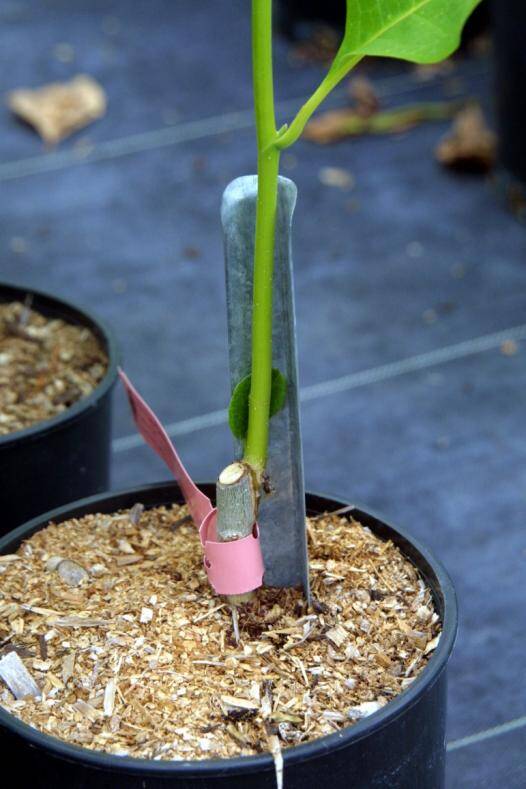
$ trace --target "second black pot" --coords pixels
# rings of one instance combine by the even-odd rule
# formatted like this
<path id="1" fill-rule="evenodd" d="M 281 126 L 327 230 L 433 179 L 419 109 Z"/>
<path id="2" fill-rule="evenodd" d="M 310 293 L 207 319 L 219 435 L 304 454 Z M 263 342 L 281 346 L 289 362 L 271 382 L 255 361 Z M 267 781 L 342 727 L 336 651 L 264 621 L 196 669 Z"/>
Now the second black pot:
<path id="1" fill-rule="evenodd" d="M 24 301 L 29 293 L 32 297 L 32 307 L 45 316 L 62 319 L 68 323 L 88 327 L 100 341 L 108 357 L 108 367 L 105 377 L 90 395 L 82 399 L 57 416 L 20 431 L 0 437 L 0 535 L 41 513 L 68 502 L 109 489 L 111 426 L 111 391 L 117 379 L 117 355 L 116 346 L 111 334 L 100 322 L 78 307 L 48 294 L 15 286 L 0 284 L 0 302 Z"/>
<path id="2" fill-rule="evenodd" d="M 280 31 L 291 40 L 298 38 L 305 32 L 302 27 L 320 23 L 332 27 L 336 30 L 343 31 L 346 17 L 346 0 L 278 0 L 277 7 L 277 20 Z M 482 2 L 471 15 L 462 34 L 463 43 L 486 31 L 488 26 L 488 11 L 486 2 Z M 505 6 L 510 5 L 506 0 L 493 0 Z M 522 4 L 522 0 L 511 0 L 514 5 Z"/>
<path id="3" fill-rule="evenodd" d="M 301 36 L 301 27 L 303 23 L 321 23 L 326 24 L 336 29 L 343 29 L 345 23 L 346 7 L 345 0 L 279 0 L 277 7 L 278 13 L 278 28 L 288 39 L 293 40 Z"/>
<path id="4" fill-rule="evenodd" d="M 526 103 L 524 99 L 524 87 L 526 79 L 526 3 L 522 0 L 493 0 L 492 7 L 494 48 L 495 46 L 495 79 L 497 118 L 499 142 L 499 165 L 498 182 L 511 208 L 524 216 L 526 212 Z"/>
<path id="5" fill-rule="evenodd" d="M 440 641 L 428 664 L 407 690 L 376 713 L 348 728 L 312 742 L 284 750 L 284 789 L 431 789 L 441 789 L 444 785 L 446 696 L 446 671 L 457 628 L 456 600 L 451 582 L 439 563 L 409 536 L 361 509 L 353 508 L 349 514 L 359 520 L 381 538 L 392 540 L 415 565 L 431 589 L 444 627 Z M 3 747 L 3 769 L 15 774 L 17 789 L 53 787 L 57 789 L 158 789 L 276 789 L 274 766 L 269 754 L 223 760 L 183 761 L 154 761 L 115 756 L 70 745 L 33 729 L 0 708 L 0 743 Z M 49 520 L 57 522 L 95 512 L 109 513 L 141 502 L 148 507 L 182 501 L 177 484 L 170 482 L 135 489 L 127 492 L 93 497 L 37 518 L 0 540 L 0 554 L 15 552 L 22 541 L 46 526 Z M 307 497 L 307 512 L 313 514 L 340 509 L 346 502 L 310 493 Z M 211 497 L 215 494 L 213 485 L 202 485 L 202 489 Z"/>

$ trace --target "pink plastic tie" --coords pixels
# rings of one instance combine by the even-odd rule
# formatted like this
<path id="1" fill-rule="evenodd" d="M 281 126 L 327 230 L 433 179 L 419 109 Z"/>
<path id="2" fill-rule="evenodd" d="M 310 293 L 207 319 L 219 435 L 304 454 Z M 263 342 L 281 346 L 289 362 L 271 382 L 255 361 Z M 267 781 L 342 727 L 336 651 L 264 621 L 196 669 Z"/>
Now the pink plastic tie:
<path id="1" fill-rule="evenodd" d="M 138 431 L 145 441 L 167 465 L 180 487 L 193 520 L 199 531 L 200 538 L 204 551 L 204 565 L 210 582 L 216 593 L 227 595 L 244 594 L 261 586 L 264 568 L 259 537 L 259 529 L 256 523 L 253 534 L 241 539 L 225 542 L 218 542 L 215 527 L 217 513 L 210 500 L 195 484 L 187 472 L 163 426 L 152 410 L 139 394 L 123 371 L 119 368 L 119 375 L 127 393 L 132 412 Z"/>
<path id="2" fill-rule="evenodd" d="M 262 585 L 264 568 L 259 538 L 259 528 L 256 522 L 254 526 L 253 533 L 243 538 L 226 542 L 217 541 L 215 526 L 218 511 L 214 508 L 203 521 L 199 530 L 200 537 L 205 553 L 204 564 L 210 582 L 217 593 L 227 595 L 244 594 L 257 588 Z"/>

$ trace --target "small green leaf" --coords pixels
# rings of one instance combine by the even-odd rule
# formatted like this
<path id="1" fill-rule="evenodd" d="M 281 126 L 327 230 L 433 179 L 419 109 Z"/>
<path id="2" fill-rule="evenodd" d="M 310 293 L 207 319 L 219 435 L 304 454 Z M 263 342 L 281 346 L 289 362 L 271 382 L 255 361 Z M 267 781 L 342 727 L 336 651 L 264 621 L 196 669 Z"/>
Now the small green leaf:
<path id="1" fill-rule="evenodd" d="M 272 417 L 280 411 L 284 407 L 287 394 L 287 381 L 284 375 L 277 369 L 273 367 L 272 372 L 272 376 L 270 410 L 269 416 Z"/>
<path id="2" fill-rule="evenodd" d="M 236 386 L 232 394 L 228 414 L 228 418 L 231 431 L 237 440 L 242 440 L 246 437 L 248 426 L 248 404 L 251 380 L 251 375 L 246 375 Z"/>
<path id="3" fill-rule="evenodd" d="M 344 37 L 333 66 L 341 65 L 347 60 L 356 56 L 372 55 L 399 58 L 418 63 L 430 63 L 439 61 L 449 56 L 458 46 L 463 25 L 480 0 L 373 0 L 347 0 L 347 13 Z"/>
<path id="4" fill-rule="evenodd" d="M 245 377 L 236 385 L 231 398 L 228 415 L 230 428 L 234 436 L 239 440 L 245 440 L 248 429 L 249 405 L 249 400 L 251 381 L 251 376 L 250 374 Z M 287 380 L 279 370 L 273 368 L 272 373 L 272 383 L 269 419 L 281 410 L 285 404 L 287 392 Z"/>

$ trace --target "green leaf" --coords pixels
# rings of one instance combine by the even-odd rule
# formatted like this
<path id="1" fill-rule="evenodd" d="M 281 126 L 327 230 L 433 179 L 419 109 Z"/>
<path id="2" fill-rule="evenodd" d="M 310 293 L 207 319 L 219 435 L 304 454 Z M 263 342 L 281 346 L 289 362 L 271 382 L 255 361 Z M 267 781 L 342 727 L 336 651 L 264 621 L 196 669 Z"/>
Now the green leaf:
<path id="1" fill-rule="evenodd" d="M 279 412 L 284 407 L 287 394 L 287 380 L 283 374 L 277 369 L 273 368 L 272 371 L 271 399 L 269 413 L 270 418 Z"/>
<path id="2" fill-rule="evenodd" d="M 251 383 L 251 376 L 250 374 L 245 377 L 236 385 L 231 398 L 228 415 L 230 428 L 233 434 L 238 439 L 243 441 L 246 437 L 248 429 L 249 405 L 249 399 Z M 283 408 L 285 404 L 287 392 L 287 380 L 279 370 L 273 368 L 272 373 L 271 396 L 269 414 L 269 419 Z"/>
<path id="3" fill-rule="evenodd" d="M 347 0 L 347 15 L 344 37 L 331 71 L 343 65 L 348 59 L 369 55 L 399 58 L 419 63 L 433 63 L 448 57 L 458 46 L 463 25 L 480 0 Z"/>

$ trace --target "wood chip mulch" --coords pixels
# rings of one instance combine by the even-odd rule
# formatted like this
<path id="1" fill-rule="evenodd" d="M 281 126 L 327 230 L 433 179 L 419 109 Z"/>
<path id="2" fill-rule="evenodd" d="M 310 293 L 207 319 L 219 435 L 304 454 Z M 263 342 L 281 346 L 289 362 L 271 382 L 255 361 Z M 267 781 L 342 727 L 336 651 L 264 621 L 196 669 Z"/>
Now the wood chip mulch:
<path id="1" fill-rule="evenodd" d="M 182 506 L 145 511 L 139 506 L 113 515 L 90 515 L 46 528 L 24 543 L 16 554 L 0 557 L 0 661 L 7 656 L 5 671 L 15 662 L 21 670 L 17 680 L 34 679 L 42 696 L 18 698 L 0 681 L 0 704 L 11 713 L 44 732 L 85 747 L 115 754 L 158 759 L 203 759 L 275 751 L 337 731 L 378 710 L 410 685 L 429 659 L 440 637 L 440 623 L 429 591 L 411 563 L 391 543 L 380 540 L 360 524 L 335 514 L 308 519 L 314 607 L 306 609 L 299 591 L 264 588 L 234 613 L 224 598 L 215 597 L 205 576 L 199 539 Z"/>
<path id="2" fill-rule="evenodd" d="M 20 302 L 0 303 L 0 435 L 5 435 L 28 427 L 57 415 L 94 390 L 106 373 L 108 362 L 106 355 L 98 340 L 88 328 L 69 324 L 59 319 L 47 318 Z"/>

